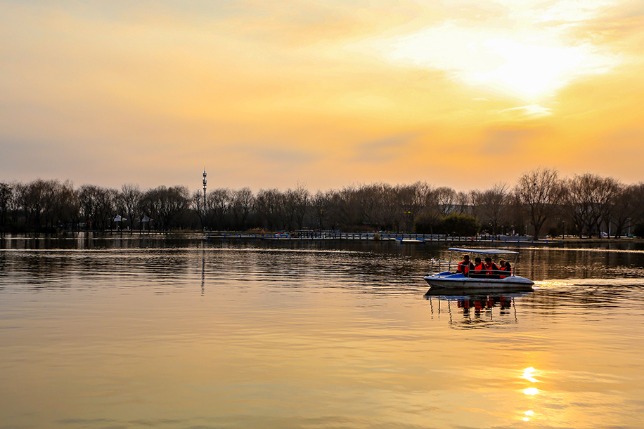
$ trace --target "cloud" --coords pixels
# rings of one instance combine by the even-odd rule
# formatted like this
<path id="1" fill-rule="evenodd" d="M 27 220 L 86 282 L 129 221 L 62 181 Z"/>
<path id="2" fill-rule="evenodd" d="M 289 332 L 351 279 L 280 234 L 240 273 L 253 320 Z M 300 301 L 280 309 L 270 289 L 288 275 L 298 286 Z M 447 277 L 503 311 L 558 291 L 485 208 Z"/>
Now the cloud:
<path id="1" fill-rule="evenodd" d="M 430 70 L 441 70 L 454 81 L 492 93 L 497 93 L 532 104 L 543 104 L 557 95 L 560 90 L 580 78 L 609 72 L 622 61 L 621 56 L 608 46 L 599 44 L 592 37 L 583 37 L 575 30 L 602 15 L 611 3 L 604 0 L 590 0 L 580 5 L 578 1 L 521 1 L 496 0 L 480 7 L 479 2 L 458 2 L 442 20 L 393 37 L 375 38 L 370 49 L 377 51 L 385 58 L 393 63 Z M 460 7 L 476 6 L 477 10 L 464 14 L 455 13 Z"/>
<path id="2" fill-rule="evenodd" d="M 229 146 L 219 149 L 229 153 L 233 153 L 238 160 L 246 159 L 255 165 L 274 166 L 282 167 L 297 164 L 307 164 L 313 162 L 318 158 L 317 154 L 310 150 L 288 148 L 278 143 L 263 143 L 258 145 L 253 145 Z"/>
<path id="3" fill-rule="evenodd" d="M 417 134 L 411 133 L 405 133 L 371 141 L 364 142 L 356 146 L 356 154 L 352 157 L 352 161 L 364 163 L 377 163 L 394 160 L 400 157 L 402 153 L 408 152 L 411 144 L 417 136 Z"/>
<path id="4" fill-rule="evenodd" d="M 536 104 L 527 105 L 509 108 L 501 110 L 500 113 L 503 115 L 509 114 L 509 116 L 522 119 L 529 118 L 536 118 L 540 117 L 549 116 L 552 114 L 552 109 Z"/>
<path id="5" fill-rule="evenodd" d="M 504 128 L 502 129 L 496 129 L 488 130 L 481 142 L 479 149 L 480 154 L 486 155 L 487 154 L 498 157 L 511 155 L 521 149 L 525 149 L 536 138 L 543 134 L 543 130 L 537 129 L 511 128 Z"/>
<path id="6" fill-rule="evenodd" d="M 603 146 L 607 147 L 634 148 L 641 149 L 644 142 L 644 127 L 638 126 L 640 127 L 632 127 L 613 130 L 602 136 L 599 136 L 598 140 Z"/>

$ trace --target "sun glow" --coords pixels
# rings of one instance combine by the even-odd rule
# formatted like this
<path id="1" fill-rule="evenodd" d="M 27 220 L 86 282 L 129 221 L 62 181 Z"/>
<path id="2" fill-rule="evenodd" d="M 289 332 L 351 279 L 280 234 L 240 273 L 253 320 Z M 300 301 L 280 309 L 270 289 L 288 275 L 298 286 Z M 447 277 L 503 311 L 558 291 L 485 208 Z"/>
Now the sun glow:
<path id="1" fill-rule="evenodd" d="M 569 47 L 549 45 L 541 45 L 525 41 L 517 41 L 504 38 L 495 38 L 482 41 L 482 58 L 484 62 L 479 69 L 473 69 L 467 72 L 467 77 L 470 82 L 483 86 L 489 85 L 501 91 L 505 91 L 517 95 L 526 101 L 538 101 L 542 98 L 552 96 L 558 90 L 569 83 L 579 69 L 583 68 L 590 56 L 588 47 Z"/>
<path id="2" fill-rule="evenodd" d="M 390 41 L 386 55 L 391 61 L 410 64 L 422 68 L 442 70 L 455 80 L 473 87 L 514 97 L 522 102 L 537 105 L 555 96 L 557 92 L 581 76 L 605 73 L 617 64 L 619 59 L 587 43 L 567 44 L 559 33 L 536 29 L 517 32 L 501 29 L 460 27 L 450 23 L 429 28 Z"/>

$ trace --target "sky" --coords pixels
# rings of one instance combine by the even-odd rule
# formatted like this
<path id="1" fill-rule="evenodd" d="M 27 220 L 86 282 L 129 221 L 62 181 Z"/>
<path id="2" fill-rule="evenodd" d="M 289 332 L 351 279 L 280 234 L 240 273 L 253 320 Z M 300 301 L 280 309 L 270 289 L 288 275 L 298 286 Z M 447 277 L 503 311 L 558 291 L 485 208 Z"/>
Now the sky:
<path id="1" fill-rule="evenodd" d="M 175 1 L 58 1 L 0 0 L 0 181 L 69 180 L 75 185 L 91 184 L 117 188 L 127 183 L 145 188 L 180 185 L 199 190 L 205 167 L 210 188 L 290 189 L 301 186 L 314 192 L 372 183 L 406 184 L 420 181 L 461 190 L 487 189 L 496 184 L 514 185 L 522 174 L 540 168 L 555 168 L 564 178 L 589 172 L 628 184 L 644 181 L 644 3 L 640 0 L 521 0 L 378 1 L 344 0 L 267 2 L 263 0 Z"/>

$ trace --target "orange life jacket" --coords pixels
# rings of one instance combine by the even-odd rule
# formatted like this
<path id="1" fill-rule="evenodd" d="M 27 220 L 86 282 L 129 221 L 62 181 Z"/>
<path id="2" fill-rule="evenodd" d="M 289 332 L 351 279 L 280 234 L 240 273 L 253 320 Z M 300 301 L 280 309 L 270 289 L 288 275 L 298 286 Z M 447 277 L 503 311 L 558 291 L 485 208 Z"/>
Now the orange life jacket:
<path id="1" fill-rule="evenodd" d="M 504 273 L 502 273 L 500 274 L 500 278 L 504 278 L 508 277 L 508 274 L 505 274 L 505 271 L 506 272 L 510 273 L 511 272 L 511 268 L 506 264 L 499 268 L 499 271 L 503 271 Z"/>
<path id="2" fill-rule="evenodd" d="M 465 275 L 468 275 L 470 268 L 470 262 L 461 261 L 458 265 L 457 270 L 458 273 L 461 273 Z"/>
<path id="3" fill-rule="evenodd" d="M 496 274 L 495 271 L 498 271 L 498 267 L 493 262 L 489 264 L 484 264 L 484 270 L 486 271 L 486 275 L 492 275 Z"/>

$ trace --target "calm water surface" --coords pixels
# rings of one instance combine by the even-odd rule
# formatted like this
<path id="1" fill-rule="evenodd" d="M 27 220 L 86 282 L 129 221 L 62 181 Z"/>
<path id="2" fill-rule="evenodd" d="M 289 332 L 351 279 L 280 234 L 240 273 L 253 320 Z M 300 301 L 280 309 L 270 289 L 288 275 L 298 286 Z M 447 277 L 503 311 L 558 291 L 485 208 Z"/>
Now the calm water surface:
<path id="1" fill-rule="evenodd" d="M 454 297 L 424 296 L 427 286 L 421 278 L 429 269 L 429 259 L 447 258 L 445 247 L 388 243 L 205 243 L 198 240 L 120 240 L 86 241 L 3 240 L 0 255 L 0 428 L 518 428 L 642 428 L 644 412 L 644 251 L 635 247 L 594 249 L 522 248 L 519 272 L 537 280 L 537 291 L 515 296 Z"/>

